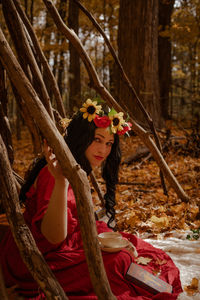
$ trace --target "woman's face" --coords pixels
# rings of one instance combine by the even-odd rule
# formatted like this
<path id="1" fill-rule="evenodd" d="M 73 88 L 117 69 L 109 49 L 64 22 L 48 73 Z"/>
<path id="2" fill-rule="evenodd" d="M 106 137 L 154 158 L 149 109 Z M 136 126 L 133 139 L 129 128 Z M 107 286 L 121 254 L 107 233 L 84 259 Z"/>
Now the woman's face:
<path id="1" fill-rule="evenodd" d="M 95 134 L 93 142 L 92 142 L 86 150 L 85 153 L 85 155 L 89 162 L 92 168 L 99 166 L 108 156 L 110 154 L 112 146 L 114 142 L 114 135 L 110 133 L 109 129 L 107 128 L 98 128 L 95 130 Z"/>

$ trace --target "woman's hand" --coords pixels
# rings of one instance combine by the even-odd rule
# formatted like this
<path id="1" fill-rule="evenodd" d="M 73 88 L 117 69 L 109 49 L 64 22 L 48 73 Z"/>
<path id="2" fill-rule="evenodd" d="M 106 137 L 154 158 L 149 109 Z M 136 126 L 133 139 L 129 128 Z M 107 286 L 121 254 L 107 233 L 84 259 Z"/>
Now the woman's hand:
<path id="1" fill-rule="evenodd" d="M 49 147 L 46 140 L 44 140 L 43 149 L 43 153 L 44 151 L 45 158 L 48 164 L 48 168 L 53 177 L 54 175 L 55 180 L 65 180 L 65 178 L 62 171 L 61 167 L 57 159 L 56 158 L 55 154 L 53 152 L 52 148 Z"/>

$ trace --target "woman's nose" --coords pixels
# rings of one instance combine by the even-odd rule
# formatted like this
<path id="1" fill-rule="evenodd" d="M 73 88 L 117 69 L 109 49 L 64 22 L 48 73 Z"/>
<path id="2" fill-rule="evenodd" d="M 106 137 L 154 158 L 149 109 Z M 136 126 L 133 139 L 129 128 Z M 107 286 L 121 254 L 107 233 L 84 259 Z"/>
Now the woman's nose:
<path id="1" fill-rule="evenodd" d="M 106 151 L 106 144 L 102 144 L 104 143 L 100 144 L 98 150 L 99 154 L 105 155 Z"/>

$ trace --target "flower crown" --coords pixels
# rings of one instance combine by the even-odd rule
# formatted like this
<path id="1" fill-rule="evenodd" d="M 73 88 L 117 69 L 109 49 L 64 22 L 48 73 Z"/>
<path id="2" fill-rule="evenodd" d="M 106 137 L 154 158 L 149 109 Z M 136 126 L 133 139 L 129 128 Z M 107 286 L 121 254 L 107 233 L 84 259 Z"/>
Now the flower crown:
<path id="1" fill-rule="evenodd" d="M 93 121 L 97 127 L 101 128 L 105 128 L 110 127 L 111 132 L 114 134 L 122 135 L 127 134 L 130 129 L 131 131 L 131 127 L 133 125 L 129 122 L 126 122 L 123 118 L 124 113 L 122 112 L 117 113 L 113 108 L 112 108 L 108 114 L 109 115 L 103 115 L 104 113 L 101 105 L 97 105 L 97 101 L 92 101 L 91 99 L 87 99 L 80 110 L 83 114 L 83 118 L 88 120 L 89 122 Z"/>

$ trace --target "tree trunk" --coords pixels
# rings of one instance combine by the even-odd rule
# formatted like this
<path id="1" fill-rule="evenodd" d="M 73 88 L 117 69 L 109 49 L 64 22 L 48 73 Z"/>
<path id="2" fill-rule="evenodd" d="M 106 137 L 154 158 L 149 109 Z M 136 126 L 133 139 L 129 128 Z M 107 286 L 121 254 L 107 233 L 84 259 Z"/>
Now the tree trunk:
<path id="1" fill-rule="evenodd" d="M 56 55 L 57 59 L 57 79 L 60 92 L 62 96 L 63 97 L 66 93 L 66 86 L 65 71 L 67 63 L 66 63 L 64 54 L 65 52 L 62 45 L 65 40 L 65 39 L 61 33 L 59 32 L 56 33 L 57 40 L 57 44 L 61 47 L 62 47 L 62 50 L 59 51 L 59 55 Z M 64 22 L 66 21 L 67 1 L 65 0 L 60 0 L 59 7 L 58 11 L 61 17 Z M 59 56 L 59 61 L 58 59 Z"/>
<path id="2" fill-rule="evenodd" d="M 119 22 L 118 39 L 119 58 L 132 84 L 135 88 L 136 92 L 144 106 L 154 122 L 155 126 L 160 127 L 164 124 L 160 113 L 161 111 L 159 97 L 158 72 L 158 0 L 141 1 L 135 0 L 120 0 Z M 120 78 L 119 83 L 119 98 L 121 103 L 131 111 L 136 120 L 143 123 L 146 122 L 141 112 L 136 105 L 134 98 L 127 87 Z"/>
<path id="3" fill-rule="evenodd" d="M 76 50 L 73 45 L 69 42 L 70 63 L 69 70 L 69 110 L 72 114 L 74 108 L 76 107 L 80 107 L 82 103 L 81 98 L 81 94 L 80 73 L 80 59 L 78 54 Z M 78 36 L 79 22 L 78 20 L 79 16 L 79 11 L 78 7 L 74 2 L 73 0 L 69 0 L 69 9 L 68 26 L 75 31 L 75 32 Z"/>
<path id="4" fill-rule="evenodd" d="M 118 94 L 117 90 L 118 82 L 118 74 L 119 76 L 118 68 L 114 60 L 113 59 L 109 59 L 109 86 L 110 92 L 117 101 L 118 99 Z M 110 42 L 114 49 L 116 48 L 116 43 L 115 36 L 113 33 L 115 27 L 116 27 L 114 15 L 114 10 L 112 5 L 111 4 L 107 4 L 109 5 L 109 11 L 108 24 L 109 36 Z"/>
<path id="5" fill-rule="evenodd" d="M 18 106 L 17 113 L 21 112 L 20 113 L 28 128 L 32 139 L 33 149 L 33 151 L 36 156 L 40 153 L 41 153 L 41 138 L 39 130 L 37 125 L 32 117 L 30 112 L 27 107 L 23 99 L 21 98 L 14 85 L 11 82 L 13 93 L 14 95 Z"/>
<path id="6" fill-rule="evenodd" d="M 189 65 L 190 75 L 190 81 L 189 85 L 191 92 L 191 104 L 190 102 L 191 110 L 191 114 L 193 121 L 195 117 L 195 105 L 197 94 L 197 89 L 196 85 L 197 77 L 197 73 L 196 64 L 197 66 L 196 58 L 197 52 L 196 45 L 195 43 L 191 45 L 190 44 L 189 55 L 190 61 Z M 186 108 L 185 111 L 183 113 L 183 117 L 184 119 L 187 112 Z"/>
<path id="7" fill-rule="evenodd" d="M 30 20 L 31 24 L 33 24 L 33 20 L 34 14 L 33 16 L 34 8 L 34 0 L 31 0 L 30 9 Z"/>
<path id="8" fill-rule="evenodd" d="M 106 70 L 107 72 L 106 56 L 106 45 L 107 44 L 103 43 L 102 60 L 102 82 L 104 86 L 107 86 L 107 74 Z M 103 5 L 102 3 L 103 7 L 102 11 L 103 17 L 103 22 L 102 27 L 103 25 L 103 31 L 106 32 L 106 28 L 107 20 L 106 22 L 107 17 L 106 10 L 106 0 L 103 0 Z"/>
<path id="9" fill-rule="evenodd" d="M 159 0 L 159 25 L 158 48 L 158 55 L 159 63 L 158 62 L 159 69 L 159 75 L 160 97 L 160 104 L 161 108 L 162 116 L 165 120 L 169 119 L 169 97 L 171 82 L 171 40 L 169 34 L 163 35 L 162 36 L 162 32 L 168 33 L 166 32 L 169 31 L 171 24 L 171 16 L 175 0 L 165 1 Z"/>

